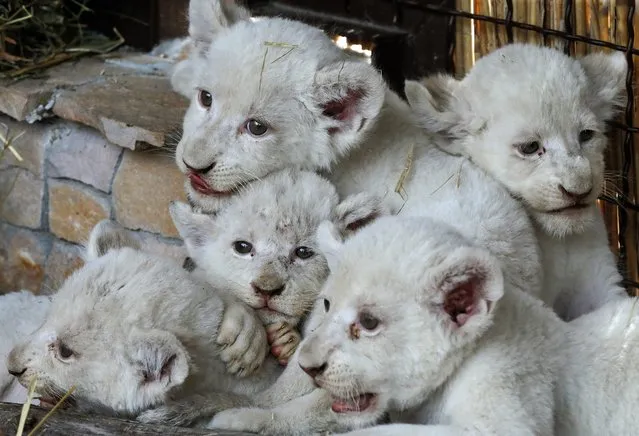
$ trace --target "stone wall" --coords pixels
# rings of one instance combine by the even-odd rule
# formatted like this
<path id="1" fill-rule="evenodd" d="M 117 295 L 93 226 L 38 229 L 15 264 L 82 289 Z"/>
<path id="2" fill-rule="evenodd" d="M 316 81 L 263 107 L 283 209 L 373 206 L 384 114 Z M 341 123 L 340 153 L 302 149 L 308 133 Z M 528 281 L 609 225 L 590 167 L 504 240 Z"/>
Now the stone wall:
<path id="1" fill-rule="evenodd" d="M 164 149 L 167 134 L 179 124 L 186 102 L 170 91 L 164 68 L 149 68 L 159 60 L 130 55 L 108 60 L 86 59 L 74 65 L 65 65 L 49 71 L 47 78 L 0 84 L 0 112 L 0 136 L 12 138 L 11 145 L 23 160 L 19 160 L 6 148 L 0 159 L 0 293 L 23 289 L 46 293 L 54 291 L 67 276 L 82 263 L 82 248 L 93 226 L 102 219 L 111 218 L 134 231 L 147 249 L 179 258 L 184 257 L 184 250 L 168 213 L 168 203 L 175 199 L 185 200 L 182 176 L 174 162 L 171 151 Z M 29 98 L 37 91 L 41 99 Z"/>

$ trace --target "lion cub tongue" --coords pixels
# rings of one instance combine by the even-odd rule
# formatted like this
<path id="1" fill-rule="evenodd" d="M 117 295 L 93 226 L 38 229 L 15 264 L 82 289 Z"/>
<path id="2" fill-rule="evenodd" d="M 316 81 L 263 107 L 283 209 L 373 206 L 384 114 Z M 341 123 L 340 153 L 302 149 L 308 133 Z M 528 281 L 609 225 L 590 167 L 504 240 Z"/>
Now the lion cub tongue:
<path id="1" fill-rule="evenodd" d="M 335 399 L 332 404 L 332 410 L 336 413 L 356 412 L 360 412 L 365 410 L 371 405 L 374 395 L 372 394 L 364 394 L 352 400 L 339 399 Z"/>

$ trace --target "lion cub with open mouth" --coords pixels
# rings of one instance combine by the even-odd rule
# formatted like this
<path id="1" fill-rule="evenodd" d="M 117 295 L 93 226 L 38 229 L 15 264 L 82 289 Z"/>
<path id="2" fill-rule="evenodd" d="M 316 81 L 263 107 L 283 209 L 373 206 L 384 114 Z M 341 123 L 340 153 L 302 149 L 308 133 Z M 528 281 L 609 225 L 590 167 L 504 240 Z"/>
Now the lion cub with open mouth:
<path id="1" fill-rule="evenodd" d="M 208 426 L 214 428 L 255 431 L 265 434 L 306 434 L 310 431 L 343 431 L 375 424 L 387 412 L 395 425 L 363 429 L 361 435 L 447 434 L 553 435 L 554 386 L 561 361 L 557 350 L 565 324 L 539 300 L 516 289 L 505 288 L 499 261 L 485 249 L 475 246 L 447 225 L 424 218 L 382 217 L 342 244 L 331 225 L 321 225 L 318 234 L 318 242 L 329 263 L 331 273 L 319 298 L 323 314 L 317 326 L 303 341 L 296 356 L 299 365 L 321 389 L 270 410 L 240 409 L 222 411 Z"/>
<path id="2" fill-rule="evenodd" d="M 333 253 L 326 256 L 335 259 L 324 292 L 325 319 L 303 344 L 299 356 L 300 366 L 333 397 L 333 412 L 376 417 L 385 411 L 390 412 L 392 421 L 427 425 L 412 434 L 444 434 L 473 429 L 478 434 L 553 434 L 553 388 L 559 363 L 553 344 L 546 339 L 556 336 L 561 324 L 558 318 L 538 300 L 515 289 L 505 289 L 500 264 L 487 250 L 475 247 L 447 226 L 425 219 L 390 219 L 382 219 L 342 245 L 335 239 Z M 388 428 L 367 429 L 364 434 L 404 434 L 409 429 L 401 424 Z M 367 255 L 369 260 L 364 265 L 358 260 Z"/>

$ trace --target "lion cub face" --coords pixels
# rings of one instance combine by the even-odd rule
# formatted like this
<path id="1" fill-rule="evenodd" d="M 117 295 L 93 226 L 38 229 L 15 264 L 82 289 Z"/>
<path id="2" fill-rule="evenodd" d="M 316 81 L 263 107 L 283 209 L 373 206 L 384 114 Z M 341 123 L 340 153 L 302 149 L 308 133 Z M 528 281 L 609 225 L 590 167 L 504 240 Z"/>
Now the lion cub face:
<path id="1" fill-rule="evenodd" d="M 210 208 L 223 204 L 243 186 L 272 172 L 290 167 L 310 169 L 326 169 L 358 141 L 371 125 L 371 120 L 379 113 L 384 97 L 385 87 L 382 77 L 368 64 L 348 58 L 323 31 L 299 22 L 277 18 L 261 18 L 255 22 L 250 20 L 248 11 L 236 5 L 234 1 L 192 0 L 189 12 L 189 32 L 195 46 L 187 59 L 178 64 L 172 78 L 174 88 L 191 100 L 183 125 L 183 134 L 176 151 L 176 163 L 187 179 L 185 187 L 189 198 Z"/>
<path id="2" fill-rule="evenodd" d="M 323 224 L 318 237 L 330 265 L 331 273 L 320 296 L 326 313 L 320 325 L 300 345 L 299 363 L 315 382 L 334 397 L 332 408 L 336 413 L 349 414 L 356 422 L 374 422 L 388 407 L 405 409 L 419 404 L 445 381 L 492 322 L 495 304 L 503 294 L 503 279 L 497 261 L 485 251 L 471 246 L 456 233 L 445 226 L 426 219 L 388 217 L 380 219 L 343 244 L 332 237 L 330 226 Z"/>
<path id="3" fill-rule="evenodd" d="M 283 170 L 252 183 L 248 188 L 234 197 L 217 215 L 196 213 L 187 204 L 173 203 L 170 208 L 174 222 L 184 240 L 190 255 L 209 281 L 217 287 L 231 292 L 256 311 L 266 325 L 283 321 L 294 327 L 311 308 L 328 273 L 327 263 L 315 240 L 315 234 L 321 221 L 330 220 L 335 223 L 342 235 L 346 235 L 383 213 L 381 202 L 377 198 L 364 194 L 348 197 L 341 204 L 334 186 L 324 178 L 312 172 Z"/>
<path id="4" fill-rule="evenodd" d="M 583 232 L 592 222 L 594 202 L 602 192 L 604 177 L 604 150 L 607 143 L 607 122 L 613 119 L 625 102 L 626 59 L 622 53 L 605 54 L 596 52 L 576 60 L 557 50 L 533 45 L 513 44 L 502 48 L 480 59 L 466 77 L 459 81 L 450 76 L 440 75 L 426 78 L 422 85 L 412 82 L 407 83 L 407 96 L 426 129 L 440 132 L 452 140 L 441 146 L 447 150 L 466 155 L 508 188 L 512 194 L 523 201 L 532 217 L 550 234 L 559 236 Z"/>
<path id="5" fill-rule="evenodd" d="M 174 334 L 155 326 L 142 307 L 149 304 L 149 294 L 169 292 L 189 286 L 188 275 L 183 273 L 178 265 L 121 245 L 126 241 L 126 235 L 107 222 L 101 222 L 93 231 L 89 248 L 89 261 L 68 279 L 54 296 L 51 308 L 43 325 L 25 341 L 13 349 L 8 358 L 7 365 L 11 373 L 27 388 L 33 376 L 37 377 L 36 390 L 47 403 L 55 402 L 74 385 L 75 389 L 70 401 L 79 407 L 133 415 L 142 410 L 162 402 L 171 389 L 182 384 L 189 372 L 189 359 L 186 351 Z"/>

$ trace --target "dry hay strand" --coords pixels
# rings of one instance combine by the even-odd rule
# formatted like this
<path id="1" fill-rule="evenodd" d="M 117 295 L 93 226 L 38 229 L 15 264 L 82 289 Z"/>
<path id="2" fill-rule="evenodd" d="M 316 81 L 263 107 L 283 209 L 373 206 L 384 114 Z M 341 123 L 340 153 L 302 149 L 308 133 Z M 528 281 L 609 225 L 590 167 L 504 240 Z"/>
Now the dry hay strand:
<path id="1" fill-rule="evenodd" d="M 21 137 L 26 131 L 24 130 L 16 135 L 11 137 L 9 127 L 1 122 L 0 125 L 5 127 L 5 132 L 0 134 L 0 160 L 4 155 L 5 150 L 9 150 L 11 152 L 18 162 L 22 162 L 24 160 L 13 145 L 12 145 L 14 141 Z M 3 207 L 6 200 L 15 186 L 19 173 L 16 171 L 16 175 L 8 186 L 6 192 L 0 195 L 0 208 Z"/>
<path id="2" fill-rule="evenodd" d="M 0 77 L 16 79 L 39 72 L 54 65 L 89 54 L 102 54 L 113 50 L 124 43 L 122 36 L 114 29 L 117 39 L 113 40 L 93 32 L 88 31 L 82 21 L 84 14 L 93 12 L 86 6 L 87 0 L 6 0 L 0 3 Z"/>
<path id="3" fill-rule="evenodd" d="M 414 145 L 412 143 L 406 158 L 405 165 L 401 173 L 397 183 L 394 189 L 395 193 L 399 194 L 403 201 L 407 201 L 407 194 L 404 185 L 406 179 L 410 172 L 411 171 L 414 157 Z"/>
<path id="4" fill-rule="evenodd" d="M 64 402 L 74 391 L 76 387 L 72 386 L 60 399 L 54 406 L 31 431 L 27 436 L 35 436 L 36 432 L 40 429 L 45 422 Z"/>
<path id="5" fill-rule="evenodd" d="M 27 398 L 22 408 L 18 428 L 15 436 L 23 436 L 24 428 L 29 411 L 31 406 L 31 402 L 33 399 L 35 392 L 35 388 L 37 380 L 37 377 L 33 377 L 30 382 L 27 395 Z"/>
<path id="6" fill-rule="evenodd" d="M 3 156 L 5 151 L 9 150 L 19 162 L 24 161 L 22 157 L 15 148 L 12 144 L 16 140 L 26 133 L 26 129 L 16 135 L 11 137 L 8 126 L 0 122 L 0 125 L 5 127 L 5 132 L 0 134 L 0 143 L 2 146 L 0 149 L 0 159 Z"/>
<path id="7" fill-rule="evenodd" d="M 287 51 L 269 63 L 272 64 L 280 60 L 288 55 L 295 49 L 299 47 L 298 45 L 284 42 L 266 41 L 264 43 L 265 49 L 260 72 L 260 78 L 258 86 L 258 92 L 262 91 L 261 90 L 263 75 L 265 70 L 267 57 L 269 52 L 269 48 L 273 48 L 288 49 Z"/>
<path id="8" fill-rule="evenodd" d="M 34 400 L 35 388 L 37 382 L 37 378 L 35 375 L 30 382 L 28 390 L 27 398 L 22 408 L 16 436 L 22 436 L 24 432 L 24 429 L 33 398 Z M 72 386 L 40 421 L 26 436 L 34 436 L 36 433 L 50 416 L 54 413 L 75 390 L 75 386 Z"/>

